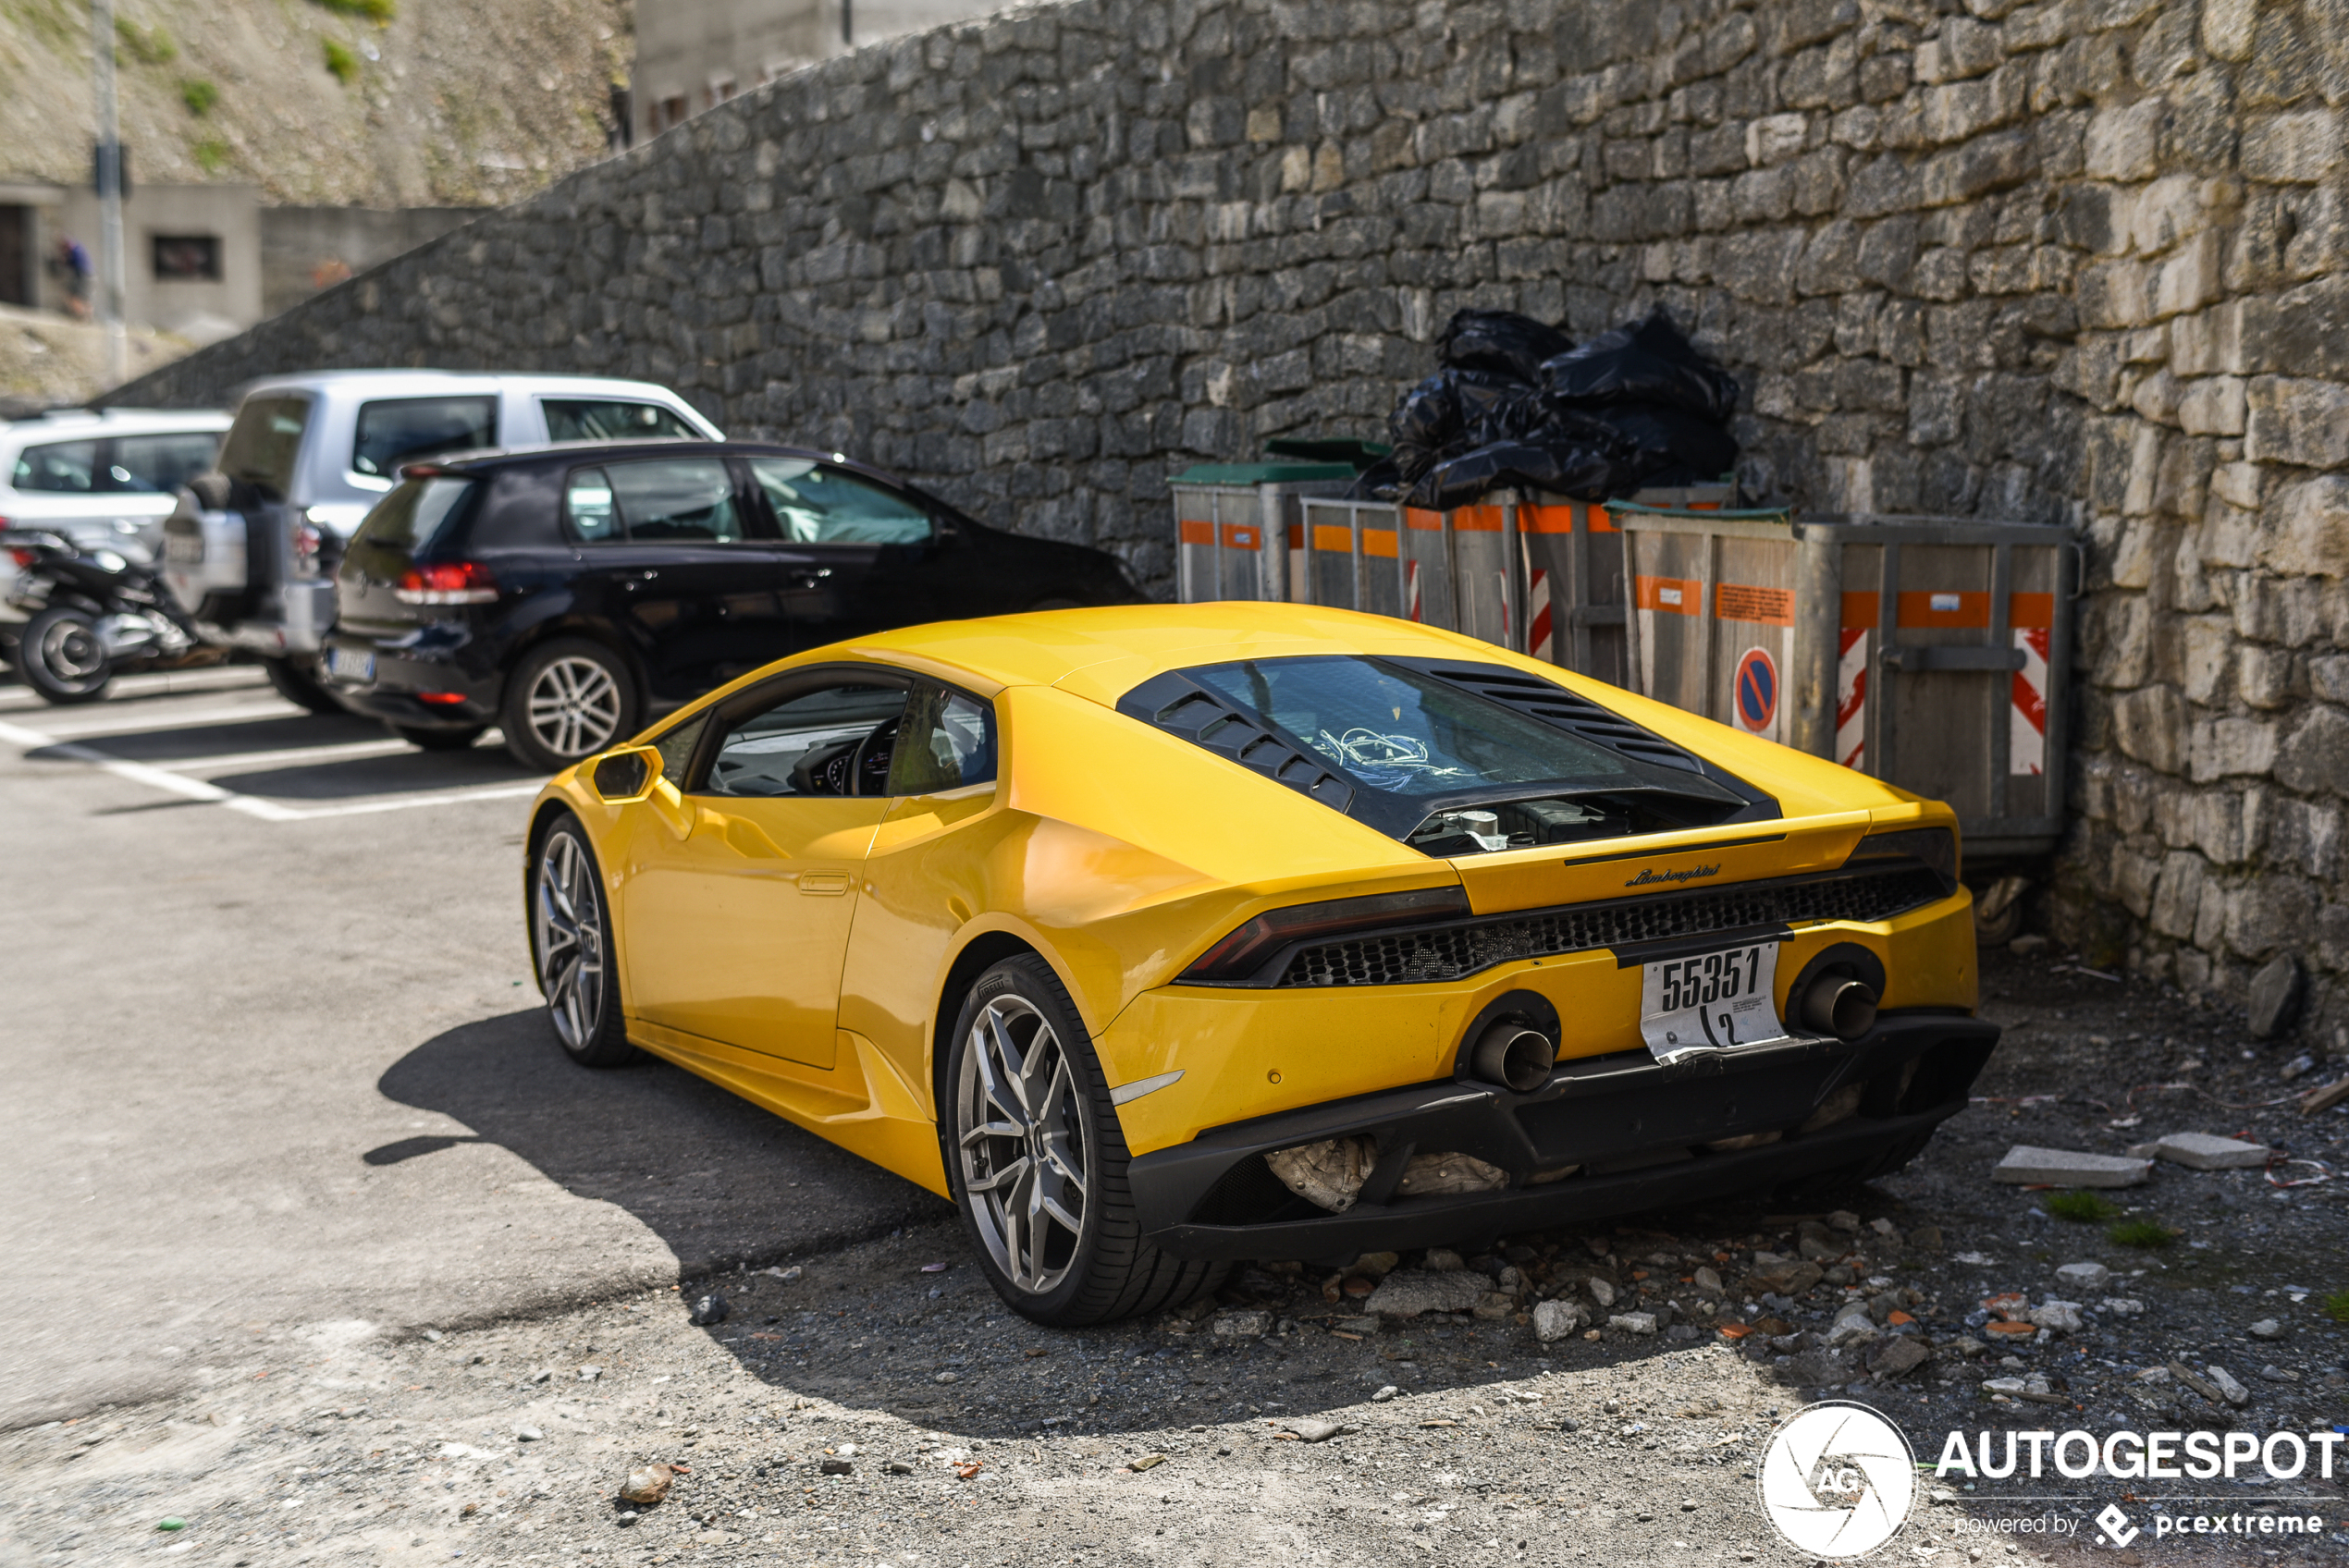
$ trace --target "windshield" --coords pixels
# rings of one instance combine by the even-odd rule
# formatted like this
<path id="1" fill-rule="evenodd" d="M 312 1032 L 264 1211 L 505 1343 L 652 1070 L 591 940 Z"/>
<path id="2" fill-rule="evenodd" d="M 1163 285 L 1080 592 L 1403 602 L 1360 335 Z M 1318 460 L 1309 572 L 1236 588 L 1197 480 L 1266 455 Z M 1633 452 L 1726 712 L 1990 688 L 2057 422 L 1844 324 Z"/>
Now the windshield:
<path id="1" fill-rule="evenodd" d="M 363 404 L 358 411 L 351 470 L 359 474 L 387 477 L 395 474 L 401 464 L 438 454 L 487 447 L 495 444 L 497 430 L 497 399 L 493 397 L 444 397 L 376 401 Z"/>
<path id="2" fill-rule="evenodd" d="M 1702 776 L 1654 766 L 1444 679 L 1391 660 L 1332 655 L 1241 661 L 1182 671 L 1190 681 L 1292 738 L 1358 788 L 1350 812 L 1430 854 L 1449 856 L 1665 830 L 1717 821 L 1744 806 L 1742 798 Z"/>
<path id="3" fill-rule="evenodd" d="M 247 399 L 240 410 L 220 450 L 220 471 L 231 479 L 249 484 L 281 500 L 289 491 L 309 410 L 309 399 L 296 397 L 266 397 Z"/>

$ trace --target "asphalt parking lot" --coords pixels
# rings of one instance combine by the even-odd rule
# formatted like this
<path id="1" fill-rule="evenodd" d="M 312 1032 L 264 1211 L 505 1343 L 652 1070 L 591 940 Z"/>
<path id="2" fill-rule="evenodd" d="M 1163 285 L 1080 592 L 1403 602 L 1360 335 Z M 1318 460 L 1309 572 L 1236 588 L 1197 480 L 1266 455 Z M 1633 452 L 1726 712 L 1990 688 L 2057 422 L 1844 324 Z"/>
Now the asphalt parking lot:
<path id="1" fill-rule="evenodd" d="M 1486 1270 L 1517 1309 L 1366 1318 L 1361 1292 L 1392 1258 L 1342 1274 L 1252 1268 L 1195 1314 L 1070 1334 L 1036 1329 L 1000 1309 L 939 1201 L 665 1065 L 588 1073 L 561 1058 L 535 1013 L 520 914 L 522 806 L 536 784 L 489 743 L 460 755 L 415 753 L 360 722 L 300 715 L 247 670 L 127 682 L 108 703 L 56 711 L 0 685 L 0 906 L 9 1102 L 0 1363 L 0 1562 L 111 1562 L 175 1550 L 203 1563 L 807 1561 L 890 1567 L 1256 1560 L 1568 1564 L 1798 1562 L 1754 1506 L 1755 1470 L 1777 1416 L 1820 1397 L 1860 1399 L 1895 1415 L 1926 1460 L 1945 1431 L 2072 1424 L 2322 1430 L 2347 1416 L 2349 1332 L 2328 1311 L 2349 1280 L 2341 1159 L 2349 1111 L 2301 1116 L 2296 1047 L 2244 1041 L 2240 1021 L 2058 961 L 1986 955 L 1984 1011 L 2010 1031 L 1971 1108 L 1906 1172 L 1798 1212 L 1777 1196 L 1507 1241 L 1491 1257 L 1404 1256 L 1404 1271 Z M 2331 1533 L 2287 1550 L 2173 1541 L 2091 1552 L 2093 1497 L 2044 1506 L 2023 1482 L 1941 1488 L 1890 1549 L 1913 1561 L 2343 1561 L 2339 1482 L 2227 1487 L 2213 1508 L 2322 1510 Z M 2103 1152 L 2183 1129 L 2257 1137 L 2302 1164 L 2218 1173 L 2163 1167 L 2095 1221 L 2066 1219 L 2043 1193 L 1990 1184 L 1987 1169 L 2014 1142 Z M 1998 1342 L 1983 1305 L 2011 1291 L 2039 1304 L 2084 1260 L 2136 1312 L 2087 1299 L 2078 1328 Z M 1591 1308 L 1599 1337 L 1539 1341 L 1526 1310 L 1547 1299 Z M 622 1506 L 625 1478 L 654 1461 L 676 1467 L 662 1503 Z M 2205 1400 L 2170 1368 L 2232 1368 L 2245 1402 Z M 1979 1535 L 1968 1522 L 2060 1514 L 2070 1536 Z M 1888 1331 L 1837 1347 L 1830 1319 L 1864 1300 Z M 2124 1212 L 2169 1236 L 2153 1248 L 2117 1242 Z M 1911 1339 L 1932 1355 L 1894 1372 L 1878 1352 Z M 729 1311 L 697 1325 L 687 1307 L 714 1289 Z M 1635 1307 L 1660 1331 L 1618 1329 L 1608 1315 Z"/>

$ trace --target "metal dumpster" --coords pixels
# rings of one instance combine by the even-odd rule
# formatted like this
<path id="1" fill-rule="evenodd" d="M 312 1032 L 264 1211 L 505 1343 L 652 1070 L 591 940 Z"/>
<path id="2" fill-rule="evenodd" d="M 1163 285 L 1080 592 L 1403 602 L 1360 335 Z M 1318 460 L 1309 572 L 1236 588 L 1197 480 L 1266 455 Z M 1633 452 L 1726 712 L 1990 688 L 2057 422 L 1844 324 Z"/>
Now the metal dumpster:
<path id="1" fill-rule="evenodd" d="M 2070 718 L 2069 667 L 2079 545 L 2069 529 L 1942 518 L 1858 516 L 1794 520 L 1788 512 L 1695 512 L 1619 504 L 1613 509 L 1631 595 L 1629 649 L 1632 690 L 1948 802 L 1960 815 L 1969 866 L 1987 868 L 2051 852 L 2060 834 Z"/>
<path id="2" fill-rule="evenodd" d="M 1169 482 L 1176 517 L 1178 594 L 1183 603 L 1226 599 L 1280 600 L 1292 598 L 1287 545 L 1301 496 L 1339 495 L 1350 486 L 1357 471 L 1350 462 L 1268 461 L 1256 463 L 1194 466 Z"/>

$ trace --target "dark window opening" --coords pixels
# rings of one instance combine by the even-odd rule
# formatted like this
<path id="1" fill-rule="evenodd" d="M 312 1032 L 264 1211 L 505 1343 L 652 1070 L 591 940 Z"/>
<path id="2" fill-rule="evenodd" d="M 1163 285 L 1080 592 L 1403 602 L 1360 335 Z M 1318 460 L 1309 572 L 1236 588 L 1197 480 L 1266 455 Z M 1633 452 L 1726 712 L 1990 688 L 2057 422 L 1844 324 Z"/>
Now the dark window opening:
<path id="1" fill-rule="evenodd" d="M 215 236 L 156 235 L 152 237 L 152 264 L 154 276 L 158 282 L 218 282 L 223 278 L 220 239 Z"/>

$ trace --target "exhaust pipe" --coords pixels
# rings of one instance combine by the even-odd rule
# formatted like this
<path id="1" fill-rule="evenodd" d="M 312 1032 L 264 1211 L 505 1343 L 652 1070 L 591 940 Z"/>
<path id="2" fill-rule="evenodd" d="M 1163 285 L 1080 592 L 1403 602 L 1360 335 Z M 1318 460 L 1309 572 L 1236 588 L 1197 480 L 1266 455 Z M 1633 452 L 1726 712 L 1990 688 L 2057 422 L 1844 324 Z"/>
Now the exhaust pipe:
<path id="1" fill-rule="evenodd" d="M 1472 1048 L 1470 1062 L 1472 1073 L 1485 1081 L 1499 1084 L 1521 1094 L 1540 1087 L 1548 1079 L 1556 1061 L 1557 1045 L 1548 1035 L 1518 1021 L 1503 1019 L 1490 1026 Z"/>
<path id="2" fill-rule="evenodd" d="M 1830 974 L 1820 976 L 1807 987 L 1798 1011 L 1801 1021 L 1814 1030 L 1846 1040 L 1856 1039 L 1872 1028 L 1876 1017 L 1877 996 L 1866 983 L 1845 975 Z"/>

